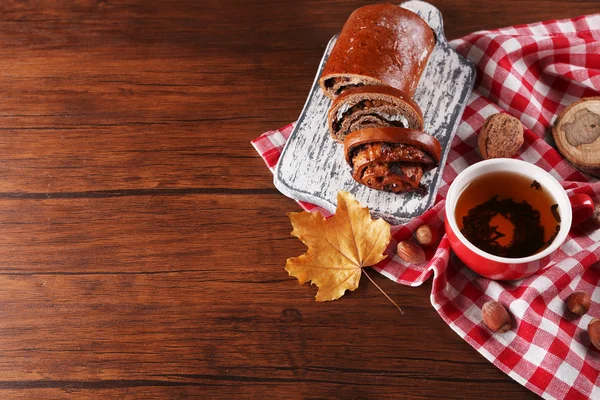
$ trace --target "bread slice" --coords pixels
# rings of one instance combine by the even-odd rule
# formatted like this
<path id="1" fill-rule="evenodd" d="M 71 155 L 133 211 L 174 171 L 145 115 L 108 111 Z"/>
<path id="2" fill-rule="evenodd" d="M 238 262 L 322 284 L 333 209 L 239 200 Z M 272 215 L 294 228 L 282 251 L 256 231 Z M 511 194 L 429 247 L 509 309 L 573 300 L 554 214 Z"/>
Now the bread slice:
<path id="1" fill-rule="evenodd" d="M 423 132 L 404 128 L 388 127 L 384 128 L 368 128 L 356 131 L 347 136 L 344 143 L 345 156 L 348 163 L 352 168 L 352 175 L 354 180 L 373 189 L 397 193 L 406 192 L 416 192 L 425 193 L 426 189 L 420 182 L 424 172 L 434 168 L 439 164 L 441 156 L 441 146 L 438 140 L 433 136 Z"/>
<path id="2" fill-rule="evenodd" d="M 328 58 L 319 82 L 325 95 L 333 99 L 348 89 L 361 86 L 390 86 L 402 90 L 408 97 L 412 97 L 435 44 L 435 35 L 427 23 L 416 14 L 408 10 L 392 4 L 374 4 L 361 7 L 353 12 L 346 22 Z"/>
<path id="3" fill-rule="evenodd" d="M 492 114 L 487 118 L 478 137 L 478 149 L 483 159 L 500 158 L 509 158 L 514 156 L 522 145 L 524 141 L 524 132 L 522 124 L 517 118 L 505 113 Z"/>
<path id="4" fill-rule="evenodd" d="M 379 86 L 365 86 L 346 90 L 343 94 L 337 97 L 330 108 L 328 116 L 328 123 L 331 137 L 342 144 L 345 137 L 352 132 L 366 128 L 388 127 L 392 126 L 417 130 L 423 130 L 424 124 L 421 110 L 415 102 L 401 91 L 395 88 Z"/>

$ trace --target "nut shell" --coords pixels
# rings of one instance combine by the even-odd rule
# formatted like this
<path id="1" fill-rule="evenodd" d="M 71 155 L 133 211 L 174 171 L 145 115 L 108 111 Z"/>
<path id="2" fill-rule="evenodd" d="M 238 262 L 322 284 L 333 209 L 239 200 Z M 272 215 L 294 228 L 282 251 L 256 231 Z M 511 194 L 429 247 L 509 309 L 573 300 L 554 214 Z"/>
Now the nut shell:
<path id="1" fill-rule="evenodd" d="M 426 257 L 424 251 L 418 244 L 411 241 L 403 241 L 398 244 L 397 249 L 397 253 L 400 258 L 405 261 L 412 264 L 418 264 L 422 263 L 426 261 Z"/>
<path id="2" fill-rule="evenodd" d="M 600 319 L 593 318 L 589 323 L 588 326 L 588 332 L 589 338 L 592 344 L 596 349 L 600 350 Z"/>
<path id="3" fill-rule="evenodd" d="M 428 225 L 425 224 L 416 229 L 415 236 L 416 241 L 422 246 L 425 247 L 433 247 L 437 245 L 439 241 L 439 233 L 434 229 Z"/>
<path id="4" fill-rule="evenodd" d="M 585 314 L 588 310 L 591 304 L 591 300 L 589 295 L 583 291 L 577 291 L 570 294 L 567 299 L 567 307 L 571 313 L 581 316 Z"/>
<path id="5" fill-rule="evenodd" d="M 484 304 L 482 308 L 482 318 L 484 323 L 488 328 L 494 332 L 502 333 L 506 332 L 511 329 L 511 318 L 508 312 L 504 306 L 500 303 L 496 301 L 489 301 Z"/>
<path id="6" fill-rule="evenodd" d="M 596 227 L 600 227 L 600 203 L 596 203 L 595 206 L 594 211 L 590 219 L 592 222 Z"/>

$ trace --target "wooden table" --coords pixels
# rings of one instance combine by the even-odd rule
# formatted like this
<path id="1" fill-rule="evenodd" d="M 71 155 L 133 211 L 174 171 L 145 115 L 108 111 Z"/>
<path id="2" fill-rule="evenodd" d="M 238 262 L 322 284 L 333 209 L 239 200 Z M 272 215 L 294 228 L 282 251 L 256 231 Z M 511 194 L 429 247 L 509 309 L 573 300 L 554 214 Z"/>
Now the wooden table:
<path id="1" fill-rule="evenodd" d="M 5 0 L 0 15 L 0 317 L 0 398 L 351 398 L 526 399 L 535 397 L 483 358 L 446 326 L 429 303 L 430 282 L 418 288 L 402 287 L 376 274 L 375 281 L 404 308 L 402 316 L 368 280 L 361 281 L 360 288 L 337 302 L 315 303 L 315 287 L 301 286 L 283 270 L 287 258 L 304 253 L 302 242 L 290 236 L 291 227 L 285 212 L 301 210 L 296 203 L 275 191 L 271 175 L 248 142 L 264 131 L 282 126 L 298 117 L 327 40 L 338 31 L 351 11 L 367 2 L 314 0 L 241 2 L 230 0 L 167 1 L 131 0 L 29 2 Z M 597 1 L 565 1 L 455 0 L 433 2 L 444 13 L 447 36 L 452 39 L 475 30 L 597 12 Z"/>

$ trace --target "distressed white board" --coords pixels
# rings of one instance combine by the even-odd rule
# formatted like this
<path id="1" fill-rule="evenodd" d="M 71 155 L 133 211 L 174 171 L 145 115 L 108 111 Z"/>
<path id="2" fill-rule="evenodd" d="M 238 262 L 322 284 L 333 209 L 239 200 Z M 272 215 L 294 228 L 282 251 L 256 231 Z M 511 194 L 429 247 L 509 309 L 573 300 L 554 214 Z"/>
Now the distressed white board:
<path id="1" fill-rule="evenodd" d="M 327 47 L 306 103 L 295 128 L 285 146 L 274 174 L 274 183 L 278 190 L 289 197 L 318 205 L 333 213 L 336 208 L 337 191 L 342 190 L 350 192 L 364 205 L 369 207 L 375 217 L 380 216 L 392 223 L 400 223 L 420 215 L 433 205 L 451 143 L 475 80 L 475 66 L 451 49 L 444 35 L 442 16 L 438 9 L 428 3 L 415 0 L 402 3 L 401 6 L 416 13 L 427 22 L 436 34 L 436 44 L 418 86 L 414 98 L 423 111 L 426 131 L 436 137 L 442 145 L 443 152 L 439 167 L 424 174 L 421 182 L 428 188 L 426 195 L 411 193 L 395 194 L 371 189 L 352 180 L 350 167 L 344 162 L 343 145 L 331 140 L 327 125 L 327 113 L 332 103 L 321 91 L 318 81 L 328 56 L 335 43 L 336 37 L 332 38 Z"/>

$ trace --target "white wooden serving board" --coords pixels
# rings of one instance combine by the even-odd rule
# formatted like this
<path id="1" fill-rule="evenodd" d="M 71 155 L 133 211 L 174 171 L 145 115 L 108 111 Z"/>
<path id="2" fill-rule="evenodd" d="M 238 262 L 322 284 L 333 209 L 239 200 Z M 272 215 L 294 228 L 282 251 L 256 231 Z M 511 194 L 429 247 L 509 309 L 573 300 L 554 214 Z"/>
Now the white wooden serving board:
<path id="1" fill-rule="evenodd" d="M 418 86 L 414 98 L 424 113 L 425 131 L 436 137 L 442 145 L 443 152 L 439 167 L 424 174 L 421 182 L 428 188 L 426 196 L 413 193 L 396 194 L 374 190 L 359 184 L 352 179 L 351 170 L 344 160 L 343 146 L 330 138 L 327 123 L 327 113 L 332 103 L 322 92 L 318 84 L 318 80 L 337 37 L 331 39 L 319 66 L 311 91 L 297 123 L 284 148 L 274 174 L 274 183 L 277 189 L 286 196 L 318 205 L 333 213 L 336 208 L 337 191 L 342 190 L 350 192 L 364 205 L 368 206 L 374 217 L 381 217 L 394 224 L 401 223 L 420 215 L 434 204 L 451 142 L 459 123 L 475 79 L 475 66 L 451 49 L 444 35 L 442 16 L 438 9 L 426 2 L 414 0 L 405 2 L 400 5 L 416 13 L 427 22 L 436 34 L 436 44 Z"/>

